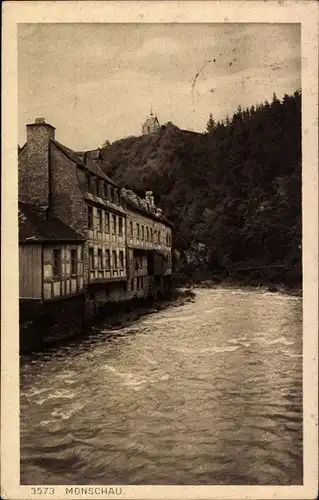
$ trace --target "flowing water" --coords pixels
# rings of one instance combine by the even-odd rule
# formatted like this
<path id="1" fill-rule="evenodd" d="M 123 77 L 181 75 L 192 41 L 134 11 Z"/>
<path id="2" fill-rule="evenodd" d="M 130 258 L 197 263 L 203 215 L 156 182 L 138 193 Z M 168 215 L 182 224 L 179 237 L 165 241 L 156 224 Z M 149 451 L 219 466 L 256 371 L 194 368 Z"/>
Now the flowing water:
<path id="1" fill-rule="evenodd" d="M 21 484 L 270 484 L 275 485 L 302 484 L 302 298 L 256 291 L 198 289 L 194 302 L 162 311 L 143 318 L 129 326 L 112 332 L 101 329 L 86 337 L 36 355 L 24 356 L 21 361 Z"/>

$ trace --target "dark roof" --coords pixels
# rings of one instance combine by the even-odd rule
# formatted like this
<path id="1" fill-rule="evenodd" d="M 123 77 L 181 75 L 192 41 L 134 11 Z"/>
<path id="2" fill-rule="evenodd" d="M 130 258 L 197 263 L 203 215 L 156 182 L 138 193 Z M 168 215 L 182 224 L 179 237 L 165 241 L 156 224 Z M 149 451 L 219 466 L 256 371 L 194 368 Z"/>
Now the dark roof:
<path id="1" fill-rule="evenodd" d="M 55 144 L 57 148 L 65 154 L 68 158 L 79 166 L 85 169 L 107 181 L 113 185 L 119 187 L 113 180 L 109 178 L 99 166 L 93 161 L 87 158 L 85 160 L 85 154 L 80 153 L 80 156 L 72 150 L 55 140 L 51 138 L 51 142 Z"/>
<path id="2" fill-rule="evenodd" d="M 38 208 L 32 205 L 19 202 L 19 210 L 18 214 L 19 228 L 19 242 L 32 242 L 67 241 L 76 241 L 80 242 L 86 239 L 77 233 L 70 227 L 57 218 L 51 218 L 47 220 L 46 215 L 46 210 L 42 211 Z"/>
<path id="3" fill-rule="evenodd" d="M 113 211 L 123 214 L 125 217 L 126 213 L 125 210 L 119 205 L 113 203 L 109 201 L 92 194 L 93 193 L 85 192 L 84 195 L 85 200 L 91 202 L 102 205 L 102 206 L 112 210 Z"/>
<path id="4" fill-rule="evenodd" d="M 144 215 L 149 217 L 157 221 L 160 221 L 166 224 L 166 225 L 173 226 L 173 223 L 167 219 L 164 215 L 158 215 L 152 210 L 143 206 L 143 205 L 139 204 L 138 201 L 134 201 L 129 195 L 124 195 L 123 198 L 125 199 L 125 203 L 134 210 L 144 214 Z"/>

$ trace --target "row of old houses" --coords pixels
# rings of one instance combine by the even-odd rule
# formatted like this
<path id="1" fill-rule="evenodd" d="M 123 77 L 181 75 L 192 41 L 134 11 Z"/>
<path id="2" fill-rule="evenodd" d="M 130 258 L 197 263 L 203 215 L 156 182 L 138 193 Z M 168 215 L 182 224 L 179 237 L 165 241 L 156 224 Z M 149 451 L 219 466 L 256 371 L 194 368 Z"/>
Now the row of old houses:
<path id="1" fill-rule="evenodd" d="M 152 192 L 147 191 L 144 199 L 136 195 L 133 191 L 121 188 L 106 175 L 99 165 L 98 154 L 74 152 L 56 140 L 54 127 L 40 118 L 27 125 L 27 142 L 19 151 L 18 159 L 19 175 L 19 264 L 20 290 L 20 323 L 28 321 L 36 314 L 50 319 L 49 323 L 61 325 L 66 328 L 68 323 L 82 328 L 82 322 L 88 322 L 109 304 L 113 306 L 138 298 L 144 298 L 164 293 L 168 287 L 172 268 L 172 224 L 155 205 Z"/>

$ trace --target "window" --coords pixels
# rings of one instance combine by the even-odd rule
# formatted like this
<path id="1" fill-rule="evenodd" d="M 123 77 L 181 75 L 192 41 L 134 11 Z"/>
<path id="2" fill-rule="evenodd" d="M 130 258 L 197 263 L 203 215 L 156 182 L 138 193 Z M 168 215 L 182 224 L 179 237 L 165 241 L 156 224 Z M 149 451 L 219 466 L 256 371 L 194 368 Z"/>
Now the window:
<path id="1" fill-rule="evenodd" d="M 133 223 L 131 220 L 129 224 L 130 230 L 130 235 L 133 236 Z"/>
<path id="2" fill-rule="evenodd" d="M 88 228 L 90 229 L 94 229 L 93 218 L 93 208 L 92 206 L 88 206 Z"/>
<path id="3" fill-rule="evenodd" d="M 141 239 L 144 240 L 144 226 L 141 226 Z"/>
<path id="4" fill-rule="evenodd" d="M 103 269 L 102 251 L 102 249 L 98 249 L 98 268 L 99 270 Z"/>
<path id="5" fill-rule="evenodd" d="M 117 268 L 117 255 L 116 250 L 113 250 L 112 255 L 113 264 L 113 268 Z"/>
<path id="6" fill-rule="evenodd" d="M 149 238 L 149 229 L 150 228 L 146 227 L 146 239 L 148 242 Z"/>
<path id="7" fill-rule="evenodd" d="M 54 249 L 53 252 L 53 275 L 54 277 L 58 277 L 61 275 L 62 269 L 61 254 L 61 250 L 59 249 Z"/>
<path id="8" fill-rule="evenodd" d="M 153 230 L 151 227 L 150 232 L 150 240 L 153 241 Z"/>
<path id="9" fill-rule="evenodd" d="M 123 267 L 124 269 L 124 253 L 125 252 L 121 251 L 119 253 L 119 260 L 121 270 Z"/>
<path id="10" fill-rule="evenodd" d="M 137 270 L 143 267 L 142 257 L 140 256 L 136 256 L 135 259 L 135 269 Z"/>
<path id="11" fill-rule="evenodd" d="M 77 250 L 75 249 L 71 249 L 71 275 L 77 274 Z"/>
<path id="12" fill-rule="evenodd" d="M 103 184 L 102 196 L 106 199 L 107 199 L 107 185 L 104 181 Z"/>
<path id="13" fill-rule="evenodd" d="M 118 190 L 114 190 L 114 202 L 117 204 L 119 204 L 119 194 Z"/>
<path id="14" fill-rule="evenodd" d="M 109 199 L 112 203 L 113 201 L 113 189 L 110 185 L 109 187 Z"/>
<path id="15" fill-rule="evenodd" d="M 119 235 L 122 236 L 123 236 L 123 218 L 121 217 L 119 217 Z"/>
<path id="16" fill-rule="evenodd" d="M 93 248 L 89 248 L 89 266 L 90 270 L 94 270 L 94 253 Z"/>
<path id="17" fill-rule="evenodd" d="M 97 179 L 96 177 L 92 177 L 91 182 L 91 190 L 92 194 L 96 195 L 97 191 Z"/>
<path id="18" fill-rule="evenodd" d="M 109 250 L 105 250 L 105 267 L 106 269 L 110 269 L 111 265 L 110 264 L 110 252 Z"/>
<path id="19" fill-rule="evenodd" d="M 116 232 L 116 219 L 117 219 L 116 215 L 114 215 L 112 216 L 113 222 L 113 234 L 116 234 L 117 230 Z"/>
<path id="20" fill-rule="evenodd" d="M 137 224 L 137 239 L 141 238 L 140 237 L 140 226 L 138 222 Z"/>
<path id="21" fill-rule="evenodd" d="M 162 242 L 161 241 L 161 232 L 159 229 L 158 234 L 158 243 Z"/>
<path id="22" fill-rule="evenodd" d="M 134 291 L 134 279 L 131 279 L 131 290 Z"/>
<path id="23" fill-rule="evenodd" d="M 106 212 L 105 213 L 105 232 L 108 233 L 110 232 L 110 214 Z"/>
<path id="24" fill-rule="evenodd" d="M 97 227 L 98 231 L 102 231 L 102 211 L 98 209 L 97 211 L 98 221 L 98 225 Z"/>
<path id="25" fill-rule="evenodd" d="M 80 247 L 80 261 L 83 261 L 83 252 L 84 248 L 82 244 Z"/>
<path id="26" fill-rule="evenodd" d="M 99 196 L 100 196 L 101 192 L 101 182 L 97 177 L 96 182 L 96 195 Z"/>

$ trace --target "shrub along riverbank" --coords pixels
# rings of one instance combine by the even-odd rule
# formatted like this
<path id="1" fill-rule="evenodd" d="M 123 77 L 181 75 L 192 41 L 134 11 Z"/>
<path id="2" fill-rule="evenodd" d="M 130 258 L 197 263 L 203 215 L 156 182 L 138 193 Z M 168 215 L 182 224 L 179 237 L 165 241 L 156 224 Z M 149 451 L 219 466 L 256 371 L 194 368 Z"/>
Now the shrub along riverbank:
<path id="1" fill-rule="evenodd" d="M 287 284 L 284 279 L 281 281 L 277 279 L 271 280 L 264 276 L 255 277 L 249 276 L 244 277 L 240 276 L 218 275 L 211 274 L 210 276 L 195 274 L 195 276 L 179 274 L 176 278 L 176 286 L 182 287 L 185 289 L 193 290 L 197 288 L 227 288 L 232 289 L 239 288 L 258 289 L 264 291 L 277 292 L 297 296 L 302 296 L 302 287 L 298 281 L 294 284 Z"/>

